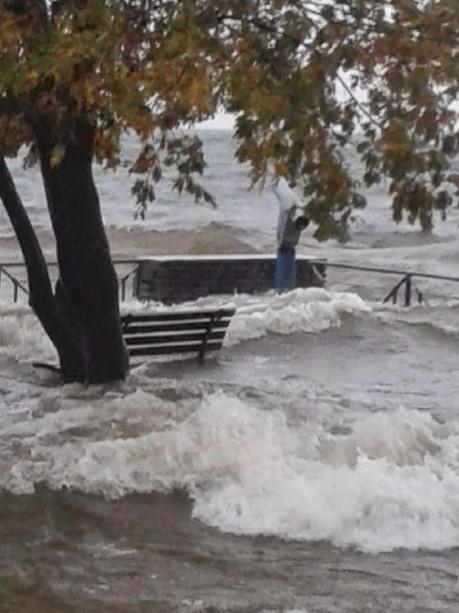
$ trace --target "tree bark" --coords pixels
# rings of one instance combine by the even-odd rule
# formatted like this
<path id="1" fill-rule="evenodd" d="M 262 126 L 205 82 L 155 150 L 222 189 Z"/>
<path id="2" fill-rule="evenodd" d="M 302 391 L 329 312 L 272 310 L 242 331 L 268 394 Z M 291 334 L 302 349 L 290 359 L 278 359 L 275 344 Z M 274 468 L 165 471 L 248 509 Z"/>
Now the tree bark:
<path id="1" fill-rule="evenodd" d="M 93 179 L 92 164 L 93 130 L 84 118 L 75 121 L 65 140 L 65 153 L 61 161 L 55 165 L 51 164 L 53 144 L 49 139 L 50 130 L 44 125 L 40 125 L 36 131 L 41 167 L 53 229 L 55 235 L 60 277 L 58 292 L 60 309 L 73 324 L 80 337 L 87 383 L 109 382 L 124 379 L 128 370 L 128 357 L 121 330 L 117 277 L 112 261 L 101 214 L 99 198 Z"/>
<path id="2" fill-rule="evenodd" d="M 27 273 L 29 289 L 29 303 L 58 352 L 63 380 L 67 382 L 72 381 L 84 381 L 85 377 L 82 356 L 82 349 L 78 337 L 60 311 L 53 293 L 45 259 L 34 230 L 18 193 L 15 187 L 13 179 L 4 159 L 0 155 L 0 197 L 11 222 L 23 254 Z"/>

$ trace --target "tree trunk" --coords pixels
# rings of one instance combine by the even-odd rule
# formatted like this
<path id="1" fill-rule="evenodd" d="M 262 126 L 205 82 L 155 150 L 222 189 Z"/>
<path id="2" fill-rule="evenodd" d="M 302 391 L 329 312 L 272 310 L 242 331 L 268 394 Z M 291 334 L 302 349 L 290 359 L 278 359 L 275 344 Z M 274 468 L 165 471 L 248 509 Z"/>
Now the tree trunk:
<path id="1" fill-rule="evenodd" d="M 63 380 L 67 382 L 72 381 L 84 381 L 85 375 L 83 364 L 81 347 L 78 337 L 69 325 L 67 319 L 62 316 L 53 293 L 45 260 L 36 235 L 17 191 L 15 185 L 4 158 L 0 156 L 0 196 L 13 227 L 23 255 L 27 272 L 29 291 L 29 303 L 58 352 Z"/>
<path id="2" fill-rule="evenodd" d="M 53 144 L 49 139 L 50 130 L 45 126 L 39 126 L 36 130 L 41 167 L 53 229 L 55 235 L 60 277 L 57 293 L 60 310 L 73 325 L 80 338 L 87 383 L 109 382 L 124 379 L 128 370 L 127 352 L 122 335 L 119 308 L 117 276 L 112 262 L 101 214 L 99 200 L 92 173 L 92 157 L 93 135 L 91 126 L 83 119 L 75 123 L 66 140 L 65 154 L 58 165 L 52 165 L 51 161 Z"/>

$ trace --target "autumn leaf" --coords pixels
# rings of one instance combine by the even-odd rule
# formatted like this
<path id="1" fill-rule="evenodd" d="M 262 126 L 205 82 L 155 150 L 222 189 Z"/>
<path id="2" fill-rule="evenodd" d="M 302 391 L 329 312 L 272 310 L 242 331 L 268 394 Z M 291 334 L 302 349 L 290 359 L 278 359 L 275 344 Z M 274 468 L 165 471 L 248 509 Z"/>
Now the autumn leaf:
<path id="1" fill-rule="evenodd" d="M 55 167 L 59 165 L 62 161 L 65 155 L 65 151 L 66 151 L 64 146 L 60 144 L 57 144 L 52 150 L 50 156 L 50 163 L 51 167 Z"/>

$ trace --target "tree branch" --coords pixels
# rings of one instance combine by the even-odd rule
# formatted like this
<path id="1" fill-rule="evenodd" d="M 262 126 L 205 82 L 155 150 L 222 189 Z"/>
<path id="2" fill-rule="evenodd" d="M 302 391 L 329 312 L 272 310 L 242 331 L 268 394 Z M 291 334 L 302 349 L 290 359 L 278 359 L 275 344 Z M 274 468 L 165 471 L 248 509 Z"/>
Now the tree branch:
<path id="1" fill-rule="evenodd" d="M 260 29 L 267 31 L 272 34 L 280 35 L 291 40 L 300 46 L 302 46 L 310 51 L 316 51 L 315 45 L 305 42 L 305 41 L 281 31 L 272 25 L 257 19 L 250 19 L 249 23 Z M 380 129 L 382 129 L 381 125 L 371 114 L 357 98 L 343 78 L 337 73 L 336 78 L 347 92 L 361 112 L 366 116 L 369 121 Z M 234 17 L 227 16 L 230 18 L 234 20 Z"/>

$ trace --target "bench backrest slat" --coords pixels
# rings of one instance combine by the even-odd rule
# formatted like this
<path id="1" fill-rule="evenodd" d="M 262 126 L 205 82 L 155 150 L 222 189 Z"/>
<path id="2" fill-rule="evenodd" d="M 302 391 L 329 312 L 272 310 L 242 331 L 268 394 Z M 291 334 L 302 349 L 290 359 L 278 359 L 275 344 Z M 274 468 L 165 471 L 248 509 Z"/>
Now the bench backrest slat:
<path id="1" fill-rule="evenodd" d="M 191 330 L 203 332 L 208 329 L 210 320 L 204 322 L 199 321 L 197 322 L 192 321 L 176 323 L 158 322 L 160 323 L 143 324 L 131 323 L 127 326 L 123 325 L 123 332 L 124 336 L 137 334 L 154 333 L 177 332 Z M 223 330 L 227 328 L 229 324 L 229 320 L 215 322 L 212 327 L 213 330 L 218 329 Z"/>
<path id="2" fill-rule="evenodd" d="M 178 344 L 154 345 L 138 348 L 132 348 L 129 352 L 130 356 L 155 355 L 160 355 L 186 353 L 195 353 L 199 351 L 201 347 L 201 343 L 196 343 L 192 344 Z M 220 350 L 222 346 L 222 341 L 212 341 L 206 345 L 206 352 L 211 351 Z"/>
<path id="3" fill-rule="evenodd" d="M 202 342 L 203 338 L 203 333 L 187 333 L 186 332 L 178 334 L 174 333 L 167 334 L 145 335 L 125 336 L 125 340 L 128 347 L 132 346 L 141 345 L 168 343 L 193 342 Z M 208 336 L 207 342 L 214 340 L 223 340 L 226 332 L 225 330 L 213 330 Z"/>
<path id="4" fill-rule="evenodd" d="M 235 308 L 220 308 L 222 309 L 191 311 L 160 312 L 152 314 L 129 314 L 122 317 L 123 321 L 135 320 L 137 322 L 158 322 L 162 321 L 191 320 L 209 320 L 214 315 L 219 314 L 221 318 L 231 318 L 235 312 Z"/>

